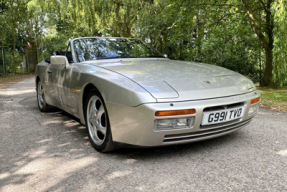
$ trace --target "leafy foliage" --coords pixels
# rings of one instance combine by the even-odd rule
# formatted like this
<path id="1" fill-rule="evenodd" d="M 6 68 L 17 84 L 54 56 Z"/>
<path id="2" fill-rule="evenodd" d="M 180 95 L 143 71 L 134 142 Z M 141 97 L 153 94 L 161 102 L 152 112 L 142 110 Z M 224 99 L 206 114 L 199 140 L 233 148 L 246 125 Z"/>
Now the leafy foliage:
<path id="1" fill-rule="evenodd" d="M 286 53 L 287 47 L 287 32 L 286 34 L 287 28 L 287 0 L 276 0 L 274 4 L 273 3 L 272 11 L 277 22 L 275 22 L 274 37 L 274 51 L 273 49 L 274 57 L 274 63 L 275 69 L 274 78 L 277 79 L 281 86 L 283 85 L 287 85 L 287 51 Z"/>
<path id="2" fill-rule="evenodd" d="M 162 53 L 168 54 L 168 58 L 208 63 L 225 67 L 243 74 L 249 77 L 255 82 L 268 86 L 283 86 L 287 84 L 287 68 L 286 51 L 287 45 L 286 0 L 224 0 L 220 1 L 214 0 L 102 0 L 95 1 L 91 0 L 8 0 L 5 4 L 1 4 L 0 19 L 1 25 L 5 32 L 0 34 L 0 40 L 3 46 L 9 47 L 10 54 L 15 56 L 14 52 L 23 54 L 23 42 L 35 41 L 38 47 L 38 58 L 43 59 L 49 56 L 52 51 L 65 50 L 69 39 L 84 36 L 114 36 L 139 38 L 148 43 Z M 18 11 L 18 15 L 12 14 Z"/>

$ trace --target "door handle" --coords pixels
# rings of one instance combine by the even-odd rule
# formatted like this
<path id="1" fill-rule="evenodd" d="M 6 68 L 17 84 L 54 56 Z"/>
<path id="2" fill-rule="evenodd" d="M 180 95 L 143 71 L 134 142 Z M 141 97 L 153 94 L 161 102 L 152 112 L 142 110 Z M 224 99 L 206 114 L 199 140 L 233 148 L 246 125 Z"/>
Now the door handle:
<path id="1" fill-rule="evenodd" d="M 47 71 L 48 74 L 50 75 L 52 72 L 51 71 Z"/>

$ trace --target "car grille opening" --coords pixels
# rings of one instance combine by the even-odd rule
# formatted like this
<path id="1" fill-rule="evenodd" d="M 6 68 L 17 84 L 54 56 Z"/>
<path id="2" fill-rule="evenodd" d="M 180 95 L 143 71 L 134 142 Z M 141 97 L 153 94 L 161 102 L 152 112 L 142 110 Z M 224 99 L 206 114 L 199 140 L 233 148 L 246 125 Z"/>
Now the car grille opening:
<path id="1" fill-rule="evenodd" d="M 218 123 L 217 124 L 205 125 L 200 125 L 200 129 L 206 129 L 204 130 L 209 129 L 214 129 L 219 128 L 225 126 L 229 126 L 233 124 L 235 124 L 241 121 L 241 117 L 240 119 L 236 119 L 231 121 Z"/>
<path id="2" fill-rule="evenodd" d="M 226 105 L 217 106 L 205 108 L 203 111 L 204 112 L 217 111 L 219 110 L 230 109 L 238 107 L 244 106 L 245 103 L 243 102 L 239 102 L 241 103 L 237 103 Z"/>
<path id="3" fill-rule="evenodd" d="M 170 143 L 184 141 L 195 141 L 201 139 L 207 138 L 215 136 L 219 136 L 225 133 L 228 133 L 236 130 L 244 126 L 245 126 L 251 122 L 251 119 L 247 119 L 249 120 L 242 121 L 235 123 L 221 126 L 217 128 L 199 131 L 195 132 L 180 134 L 170 135 L 166 135 L 164 138 L 163 143 Z"/>

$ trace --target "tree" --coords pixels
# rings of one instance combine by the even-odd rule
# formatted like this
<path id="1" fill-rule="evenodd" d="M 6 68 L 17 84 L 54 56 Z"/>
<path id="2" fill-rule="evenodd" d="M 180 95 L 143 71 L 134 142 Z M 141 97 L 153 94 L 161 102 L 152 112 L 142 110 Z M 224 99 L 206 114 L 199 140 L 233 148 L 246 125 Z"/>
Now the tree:
<path id="1" fill-rule="evenodd" d="M 26 5 L 27 1 L 23 0 L 8 0 L 3 2 L 2 3 L 2 7 L 5 7 L 4 8 L 1 15 L 0 14 L 1 20 L 0 18 L 1 24 L 1 31 L 4 31 L 3 32 L 0 37 L 0 41 L 3 47 L 4 47 L 8 48 L 10 53 L 11 53 L 11 57 L 9 56 L 9 54 L 7 58 L 11 58 L 11 59 L 7 59 L 9 70 L 12 68 L 14 69 L 11 71 L 14 71 L 17 65 L 20 64 L 21 60 L 21 56 L 18 55 L 19 53 L 22 54 L 24 53 L 23 46 L 23 35 L 21 35 L 22 30 L 24 25 L 23 24 L 24 21 L 26 17 L 27 9 Z M 17 59 L 15 53 L 17 50 Z"/>
<path id="2" fill-rule="evenodd" d="M 258 0 L 254 1 L 246 0 L 227 0 L 223 1 L 209 0 L 201 0 L 193 1 L 181 0 L 177 1 L 171 0 L 167 2 L 167 7 L 173 7 L 173 11 L 166 9 L 162 10 L 164 11 L 168 10 L 167 14 L 173 16 L 169 18 L 172 22 L 172 25 L 167 25 L 167 27 L 174 27 L 180 25 L 181 29 L 180 32 L 182 35 L 186 27 L 194 27 L 195 39 L 194 37 L 195 45 L 198 50 L 197 55 L 201 55 L 202 40 L 206 41 L 203 37 L 203 33 L 213 34 L 211 26 L 221 21 L 221 26 L 226 25 L 234 25 L 227 21 L 225 17 L 232 18 L 234 14 L 243 15 L 247 15 L 249 21 L 249 25 L 253 31 L 249 34 L 256 34 L 256 36 L 260 41 L 265 53 L 265 67 L 263 77 L 260 85 L 272 87 L 276 87 L 278 84 L 282 85 L 286 80 L 286 61 L 282 63 L 283 57 L 286 59 L 284 49 L 277 49 L 276 47 L 276 58 L 274 63 L 274 39 L 285 39 L 285 41 L 280 42 L 276 42 L 279 47 L 279 43 L 283 48 L 287 46 L 282 42 L 286 42 L 286 30 L 286 15 L 286 0 L 277 0 L 274 5 L 275 0 Z M 187 26 L 186 26 L 185 18 L 195 17 L 196 21 Z M 274 35 L 274 27 L 277 26 L 277 31 Z M 274 15 L 278 15 L 274 21 Z M 285 19 L 279 19 L 279 15 Z M 240 17 L 238 18 L 243 20 L 246 18 Z M 178 47 L 182 47 L 181 43 Z M 272 12 L 272 6 L 274 7 Z M 278 12 L 273 10 L 279 10 Z M 174 11 L 177 14 L 173 14 Z M 280 36 L 275 36 L 277 34 Z"/>
<path id="3" fill-rule="evenodd" d="M 242 2 L 246 10 L 249 19 L 250 25 L 262 43 L 266 56 L 266 65 L 264 75 L 261 83 L 262 83 L 263 86 L 277 86 L 277 83 L 275 78 L 273 82 L 273 58 L 274 38 L 273 30 L 274 28 L 274 14 L 272 14 L 271 9 L 271 5 L 272 7 L 273 0 L 266 0 L 266 3 L 262 0 L 261 0 L 257 3 L 258 2 L 251 4 L 246 0 L 242 0 Z M 255 14 L 255 9 L 260 10 L 259 14 Z M 265 16 L 264 20 L 260 17 Z M 260 14 L 262 10 L 263 14 Z"/>
<path id="4" fill-rule="evenodd" d="M 42 58 L 49 56 L 50 52 L 66 48 L 68 39 L 83 36 L 112 36 L 141 38 L 161 52 L 168 54 L 170 58 L 184 60 L 210 63 L 232 69 L 252 78 L 254 82 L 258 82 L 267 87 L 282 86 L 287 84 L 287 59 L 286 55 L 287 41 L 287 0 L 196 0 L 192 1 L 188 0 L 81 0 L 7 0 L 7 3 L 0 4 L 0 27 L 5 28 L 5 33 L 0 34 L 0 41 L 10 46 L 12 53 L 21 49 L 17 42 L 24 41 L 34 41 L 41 47 Z M 261 74 L 261 59 L 266 61 L 263 65 Z M 20 12 L 17 16 L 13 15 L 14 11 Z"/>
<path id="5" fill-rule="evenodd" d="M 274 37 L 274 46 L 273 50 L 274 64 L 274 75 L 277 80 L 280 84 L 281 86 L 286 85 L 287 85 L 287 51 L 286 53 L 287 47 L 287 32 L 286 34 L 287 28 L 287 1 L 285 0 L 275 0 L 275 1 L 272 6 L 272 12 L 274 16 L 274 27 L 273 31 Z"/>

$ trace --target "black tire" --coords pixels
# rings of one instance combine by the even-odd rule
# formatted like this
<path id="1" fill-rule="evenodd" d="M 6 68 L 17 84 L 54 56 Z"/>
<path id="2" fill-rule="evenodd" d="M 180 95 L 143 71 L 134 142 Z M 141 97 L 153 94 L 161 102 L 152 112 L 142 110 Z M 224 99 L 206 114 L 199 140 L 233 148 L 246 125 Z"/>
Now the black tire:
<path id="1" fill-rule="evenodd" d="M 51 111 L 52 107 L 46 103 L 44 92 L 42 84 L 40 80 L 38 80 L 37 85 L 37 89 L 36 87 L 37 93 L 37 101 L 38 107 L 41 112 L 47 112 Z M 40 95 L 41 93 L 39 93 L 40 89 L 39 91 L 40 86 L 42 87 L 42 100 L 41 102 Z"/>
<path id="2" fill-rule="evenodd" d="M 109 117 L 107 111 L 106 106 L 102 97 L 100 93 L 95 89 L 91 90 L 87 97 L 85 104 L 85 112 L 84 110 L 85 117 L 85 121 L 88 134 L 90 141 L 92 145 L 97 151 L 102 152 L 109 152 L 114 150 L 117 148 L 114 143 L 112 137 L 111 129 L 110 126 Z M 105 116 L 106 128 L 106 134 L 99 144 L 95 140 L 94 136 L 91 136 L 95 133 L 91 130 L 94 129 L 90 127 L 92 127 L 92 124 L 88 122 L 88 116 L 91 114 L 88 114 L 88 108 L 89 103 L 90 103 L 90 107 L 92 105 L 90 102 L 94 102 L 93 101 L 96 97 L 100 99 L 101 103 L 102 104 L 103 104 Z M 95 134 L 98 134 L 100 132 L 98 131 L 97 130 Z M 97 103 L 96 105 L 95 103 L 95 109 L 96 107 Z M 95 126 L 93 126 L 93 127 L 97 127 Z"/>

